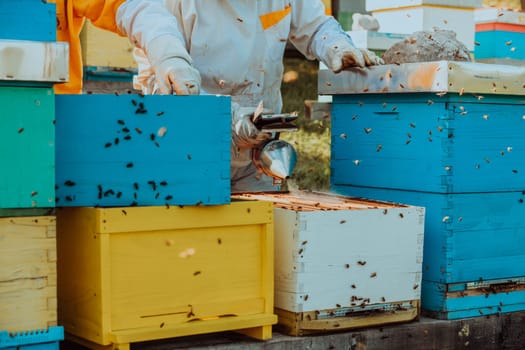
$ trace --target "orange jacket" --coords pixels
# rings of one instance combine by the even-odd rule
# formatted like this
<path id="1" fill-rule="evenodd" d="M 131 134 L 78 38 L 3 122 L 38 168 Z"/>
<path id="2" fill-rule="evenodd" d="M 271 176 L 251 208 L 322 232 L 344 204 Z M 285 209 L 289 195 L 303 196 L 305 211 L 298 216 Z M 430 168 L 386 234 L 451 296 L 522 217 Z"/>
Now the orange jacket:
<path id="1" fill-rule="evenodd" d="M 70 47 L 69 58 L 70 65 L 69 70 L 69 83 L 55 84 L 55 92 L 60 93 L 77 94 L 82 92 L 82 75 L 83 71 L 82 56 L 79 34 L 87 17 L 90 21 L 96 26 L 119 34 L 116 23 L 116 13 L 119 7 L 125 0 L 56 0 L 57 29 L 57 41 L 68 42 Z"/>

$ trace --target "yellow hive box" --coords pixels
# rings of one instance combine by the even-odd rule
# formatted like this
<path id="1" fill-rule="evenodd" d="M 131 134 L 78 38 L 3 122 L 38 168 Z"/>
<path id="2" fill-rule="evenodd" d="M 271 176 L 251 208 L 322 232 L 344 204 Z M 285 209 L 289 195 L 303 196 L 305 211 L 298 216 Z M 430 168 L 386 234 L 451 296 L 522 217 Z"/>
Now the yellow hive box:
<path id="1" fill-rule="evenodd" d="M 271 202 L 237 201 L 229 205 L 212 206 L 97 208 L 62 208 L 57 210 L 58 276 L 59 321 L 70 338 L 90 347 L 98 345 L 126 349 L 134 342 L 222 331 L 235 330 L 258 339 L 270 339 L 272 326 L 278 321 L 273 313 L 273 210 Z"/>
<path id="2" fill-rule="evenodd" d="M 35 216 L 33 217 L 13 217 L 0 219 L 0 331 L 19 332 L 37 329 L 46 329 L 57 324 L 56 256 L 56 221 L 54 216 Z"/>
<path id="3" fill-rule="evenodd" d="M 136 69 L 137 65 L 132 54 L 133 46 L 127 37 L 123 37 L 109 31 L 104 30 L 94 26 L 91 22 L 87 20 L 80 35 L 82 53 L 83 65 L 91 67 L 107 67 L 127 69 Z"/>

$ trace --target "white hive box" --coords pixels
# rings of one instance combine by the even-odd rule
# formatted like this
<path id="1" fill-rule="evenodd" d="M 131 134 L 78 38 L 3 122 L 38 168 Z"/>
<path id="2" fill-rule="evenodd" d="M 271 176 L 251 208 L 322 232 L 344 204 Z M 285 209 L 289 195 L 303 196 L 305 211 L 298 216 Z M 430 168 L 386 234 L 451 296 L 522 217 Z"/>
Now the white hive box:
<path id="1" fill-rule="evenodd" d="M 424 30 L 431 31 L 435 28 L 445 29 L 454 31 L 457 35 L 457 39 L 465 44 L 470 51 L 474 51 L 475 31 L 474 9 L 482 6 L 482 0 L 476 0 L 455 1 L 443 0 L 400 0 L 385 2 L 386 1 L 368 0 L 366 7 L 379 22 L 380 26 L 379 32 L 411 34 L 415 32 Z"/>
<path id="2" fill-rule="evenodd" d="M 290 194 L 268 194 L 248 195 L 254 199 L 274 201 L 275 237 L 275 311 L 279 316 L 279 322 L 287 334 L 298 335 L 333 330 L 337 330 L 412 320 L 418 316 L 422 267 L 424 208 L 327 194 L 301 192 Z"/>

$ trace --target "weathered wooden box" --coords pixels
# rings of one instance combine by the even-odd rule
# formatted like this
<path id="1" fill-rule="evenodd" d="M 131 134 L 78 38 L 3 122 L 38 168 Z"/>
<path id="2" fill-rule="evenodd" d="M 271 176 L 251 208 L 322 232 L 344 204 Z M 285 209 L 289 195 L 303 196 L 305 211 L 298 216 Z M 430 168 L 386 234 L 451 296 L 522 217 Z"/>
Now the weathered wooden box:
<path id="1" fill-rule="evenodd" d="M 474 52 L 474 59 L 479 62 L 516 65 L 522 66 L 525 65 L 525 53 L 521 49 L 521 43 L 525 37 L 525 14 L 522 12 L 509 11 L 493 8 L 485 8 L 476 10 L 475 15 L 476 24 L 475 29 L 475 36 L 476 44 Z"/>
<path id="2" fill-rule="evenodd" d="M 524 309 L 523 295 L 525 287 L 521 279 L 525 276 L 525 223 L 523 189 L 525 185 L 525 175 L 521 160 L 524 156 L 522 135 L 524 131 L 522 75 L 525 71 L 517 67 L 476 63 L 437 62 L 382 67 L 365 72 L 347 72 L 339 77 L 325 75 L 320 81 L 323 91 L 331 90 L 335 94 L 332 115 L 332 164 L 331 189 L 339 194 L 405 203 L 425 207 L 426 213 L 423 271 L 422 309 L 432 315 L 441 318 L 458 318 Z"/>
<path id="3" fill-rule="evenodd" d="M 57 325 L 57 312 L 56 233 L 56 221 L 54 216 L 35 216 L 31 217 L 22 217 L 0 218 L 0 330 L 13 333 L 31 330 L 44 329 Z"/>
<path id="4" fill-rule="evenodd" d="M 206 96 L 147 96 L 131 95 L 56 95 L 56 178 L 57 206 L 116 206 L 224 204 L 230 202 L 230 133 L 231 117 L 230 97 Z"/>
<path id="5" fill-rule="evenodd" d="M 56 7 L 54 1 L 42 0 L 24 0 L 8 1 L 4 0 L 0 2 L 0 39 L 30 40 L 33 41 L 56 41 L 56 28 L 57 24 Z"/>
<path id="6" fill-rule="evenodd" d="M 133 77 L 137 70 L 137 65 L 132 54 L 133 46 L 127 37 L 123 37 L 111 32 L 95 27 L 90 21 L 86 21 L 84 26 L 80 35 L 82 50 L 82 56 L 84 67 L 84 79 L 90 90 L 114 82 L 113 86 L 121 86 L 127 82 L 131 88 Z"/>
<path id="7" fill-rule="evenodd" d="M 456 32 L 458 40 L 465 44 L 470 51 L 474 51 L 474 9 L 482 6 L 482 0 L 467 0 L 463 1 L 441 0 L 400 0 L 392 1 L 368 0 L 366 4 L 366 9 L 379 21 L 381 32 L 411 34 L 417 31 L 431 31 L 435 28 L 451 30 Z"/>
<path id="8" fill-rule="evenodd" d="M 53 123 L 54 117 L 54 97 L 53 90 L 49 88 L 0 87 L 0 101 L 3 111 L 0 117 L 0 158 L 3 162 L 0 172 L 0 208 L 38 208 L 53 207 L 55 195 L 54 187 L 55 145 L 55 132 Z"/>
<path id="9" fill-rule="evenodd" d="M 273 313 L 273 214 L 271 202 L 235 201 L 229 205 L 209 206 L 118 208 L 58 208 L 57 212 L 59 321 L 67 333 L 78 341 L 90 345 L 118 346 L 120 350 L 135 342 L 197 334 L 232 330 L 239 331 L 259 339 L 271 338 L 271 327 L 278 319 Z"/>
<path id="10" fill-rule="evenodd" d="M 419 309 L 423 248 L 424 208 L 324 194 L 299 192 L 286 194 L 251 194 L 244 197 L 273 202 L 275 219 L 275 306 L 280 325 L 287 334 L 298 335 L 347 329 L 414 320 L 419 314 Z"/>

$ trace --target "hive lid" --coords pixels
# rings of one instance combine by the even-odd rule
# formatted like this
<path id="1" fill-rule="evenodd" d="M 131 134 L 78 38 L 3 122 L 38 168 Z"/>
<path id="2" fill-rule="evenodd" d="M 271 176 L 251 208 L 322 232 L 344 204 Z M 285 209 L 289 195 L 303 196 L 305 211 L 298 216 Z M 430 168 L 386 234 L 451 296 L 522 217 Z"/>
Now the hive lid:
<path id="1" fill-rule="evenodd" d="M 0 81 L 24 81 L 61 83 L 66 82 L 69 78 L 69 48 L 68 44 L 61 42 L 46 42 L 15 40 L 8 40 L 0 39 Z"/>
<path id="2" fill-rule="evenodd" d="M 372 67 L 365 69 L 355 68 L 335 74 L 329 70 L 319 70 L 318 89 L 320 95 L 351 94 L 400 93 L 428 92 L 441 93 L 466 93 L 516 95 L 525 95 L 525 67 L 520 67 L 508 65 L 490 64 L 471 62 L 437 61 L 435 62 L 407 63 L 398 65 L 392 64 Z"/>

